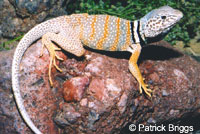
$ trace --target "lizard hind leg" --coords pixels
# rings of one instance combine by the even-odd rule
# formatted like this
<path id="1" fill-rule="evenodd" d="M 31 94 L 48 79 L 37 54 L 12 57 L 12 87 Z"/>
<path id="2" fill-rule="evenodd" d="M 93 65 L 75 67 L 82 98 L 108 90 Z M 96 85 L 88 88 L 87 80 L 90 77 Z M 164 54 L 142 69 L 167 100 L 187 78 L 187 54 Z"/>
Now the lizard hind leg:
<path id="1" fill-rule="evenodd" d="M 58 71 L 62 72 L 62 70 L 58 67 L 56 63 L 56 59 L 60 60 L 64 60 L 56 54 L 56 50 L 57 51 L 61 50 L 61 48 L 56 47 L 52 42 L 49 37 L 48 34 L 44 34 L 46 35 L 43 35 L 42 40 L 42 48 L 40 56 L 44 55 L 43 54 L 44 46 L 46 47 L 49 52 L 50 56 L 49 70 L 48 72 L 50 85 L 53 86 L 53 83 L 51 75 L 51 69 L 53 65 L 55 66 Z"/>
<path id="2" fill-rule="evenodd" d="M 62 34 L 51 33 L 49 32 L 42 36 L 42 44 L 48 49 L 50 56 L 49 73 L 48 71 L 50 85 L 53 86 L 53 84 L 51 76 L 51 70 L 52 66 L 55 66 L 57 70 L 59 70 L 61 73 L 62 71 L 56 64 L 56 59 L 60 60 L 64 60 L 56 54 L 56 51 L 62 50 L 60 49 L 63 48 L 64 50 L 73 54 L 77 56 L 82 56 L 84 54 L 85 50 L 81 42 L 77 36 L 72 34 L 72 31 L 70 34 L 66 34 L 64 37 Z M 59 48 L 53 44 L 53 42 L 57 43 L 57 45 L 61 47 L 61 48 Z M 42 49 L 41 53 L 43 51 Z"/>

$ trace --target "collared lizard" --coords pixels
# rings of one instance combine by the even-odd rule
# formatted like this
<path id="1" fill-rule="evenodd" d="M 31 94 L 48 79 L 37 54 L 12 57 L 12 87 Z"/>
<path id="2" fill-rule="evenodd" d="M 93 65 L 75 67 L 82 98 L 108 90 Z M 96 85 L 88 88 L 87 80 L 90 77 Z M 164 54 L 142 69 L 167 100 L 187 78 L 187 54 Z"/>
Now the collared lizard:
<path id="1" fill-rule="evenodd" d="M 20 63 L 24 54 L 27 49 L 33 42 L 42 37 L 43 50 L 45 46 L 48 50 L 50 55 L 49 74 L 49 81 L 52 87 L 53 83 L 51 77 L 51 70 L 52 66 L 55 66 L 57 70 L 62 71 L 56 64 L 56 59 L 63 60 L 55 52 L 63 49 L 75 55 L 76 56 L 80 56 L 84 55 L 85 50 L 83 46 L 87 46 L 94 49 L 109 51 L 128 51 L 132 54 L 129 60 L 129 70 L 139 83 L 139 90 L 141 94 L 143 90 L 150 98 L 152 90 L 147 88 L 147 84 L 145 84 L 142 76 L 137 64 L 137 61 L 141 51 L 141 42 L 145 42 L 147 38 L 159 37 L 166 34 L 183 16 L 182 12 L 179 11 L 168 6 L 164 6 L 153 10 L 139 20 L 131 21 L 108 15 L 89 15 L 85 13 L 83 14 L 74 14 L 67 16 L 63 16 L 52 19 L 44 22 L 36 26 L 27 33 L 22 39 L 19 43 L 14 54 L 12 65 L 12 85 L 14 94 L 18 108 L 24 120 L 34 133 L 40 134 L 40 131 L 34 124 L 27 113 L 23 104 L 23 100 L 20 93 L 20 85 L 18 76 L 20 68 Z M 56 44 L 62 48 L 55 46 L 53 42 L 58 43 Z"/>

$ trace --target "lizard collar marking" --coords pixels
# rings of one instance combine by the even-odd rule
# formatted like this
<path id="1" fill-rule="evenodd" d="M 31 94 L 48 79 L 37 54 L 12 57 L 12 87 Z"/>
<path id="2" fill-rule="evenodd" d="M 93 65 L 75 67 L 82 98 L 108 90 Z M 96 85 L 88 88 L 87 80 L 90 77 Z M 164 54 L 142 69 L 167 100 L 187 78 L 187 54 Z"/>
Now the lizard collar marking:
<path id="1" fill-rule="evenodd" d="M 143 46 L 145 44 L 145 40 L 143 34 L 141 34 L 140 29 L 141 31 L 140 26 L 140 21 L 138 20 L 134 21 L 132 21 L 130 22 L 131 28 L 132 39 L 134 43 L 139 43 Z"/>

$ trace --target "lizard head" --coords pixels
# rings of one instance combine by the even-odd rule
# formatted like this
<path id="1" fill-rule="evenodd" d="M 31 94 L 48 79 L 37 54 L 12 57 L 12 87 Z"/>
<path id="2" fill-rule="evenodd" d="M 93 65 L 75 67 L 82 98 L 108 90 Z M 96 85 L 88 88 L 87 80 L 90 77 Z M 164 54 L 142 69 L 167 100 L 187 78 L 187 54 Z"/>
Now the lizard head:
<path id="1" fill-rule="evenodd" d="M 140 20 L 142 31 L 143 32 L 142 34 L 147 38 L 157 37 L 159 35 L 165 35 L 170 29 L 172 27 L 183 17 L 183 15 L 181 11 L 174 9 L 168 6 L 164 6 L 157 9 L 152 10 L 152 11 L 147 14 L 142 18 Z"/>

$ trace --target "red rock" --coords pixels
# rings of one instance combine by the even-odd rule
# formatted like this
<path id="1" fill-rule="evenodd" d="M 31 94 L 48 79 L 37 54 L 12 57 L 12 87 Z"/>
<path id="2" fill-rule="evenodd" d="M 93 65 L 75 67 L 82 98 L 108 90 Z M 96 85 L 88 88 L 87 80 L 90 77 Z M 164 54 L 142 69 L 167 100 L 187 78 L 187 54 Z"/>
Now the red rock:
<path id="1" fill-rule="evenodd" d="M 96 74 L 100 73 L 101 69 L 100 71 L 100 67 L 103 63 L 103 58 L 102 57 L 98 57 L 96 58 L 91 60 L 91 62 L 86 66 L 85 70 L 88 71 L 93 72 L 91 73 L 96 73 Z"/>
<path id="2" fill-rule="evenodd" d="M 79 101 L 81 100 L 84 93 L 85 89 L 89 82 L 89 78 L 85 76 L 81 77 L 77 77 L 71 78 L 71 79 L 66 81 L 65 83 L 64 81 L 63 88 L 63 94 L 65 101 Z"/>
<path id="3" fill-rule="evenodd" d="M 112 104 L 114 100 L 120 96 L 121 96 L 121 93 L 122 89 L 118 87 L 117 86 L 115 80 L 111 79 L 104 79 L 106 80 L 98 79 L 93 79 L 90 84 L 89 89 L 89 93 L 105 104 L 107 106 Z"/>
<path id="4" fill-rule="evenodd" d="M 144 94 L 139 94 L 138 86 L 137 82 L 128 69 L 128 57 L 124 56 L 120 57 L 123 53 L 115 55 L 111 52 L 112 57 L 92 52 L 87 51 L 87 54 L 92 56 L 88 59 L 78 60 L 74 57 L 70 58 L 61 62 L 59 66 L 63 69 L 62 74 L 55 69 L 52 74 L 55 84 L 54 88 L 50 88 L 48 80 L 48 73 L 49 55 L 46 50 L 43 57 L 39 57 L 41 44 L 40 41 L 30 47 L 24 57 L 21 64 L 20 79 L 22 97 L 23 97 L 26 110 L 37 127 L 44 133 L 86 133 L 90 134 L 94 133 L 98 134 L 107 133 L 129 133 L 129 130 L 125 127 L 127 123 L 132 123 L 136 124 L 141 123 L 148 125 L 155 122 L 157 124 L 169 121 L 176 124 L 186 120 L 185 125 L 193 125 L 195 131 L 198 127 L 199 116 L 200 100 L 199 96 L 200 92 L 200 65 L 191 58 L 185 55 L 181 55 L 163 42 L 160 42 L 161 46 L 148 46 L 143 49 L 141 56 L 142 60 L 145 56 L 149 60 L 144 60 L 139 64 L 142 74 L 151 89 L 153 89 L 153 95 L 151 99 L 146 98 Z M 9 133 L 9 132 L 30 134 L 31 132 L 19 115 L 11 92 L 10 71 L 12 55 L 3 53 L 0 58 L 0 119 L 0 133 Z M 69 84 L 65 84 L 64 88 L 71 87 L 71 90 L 64 89 L 71 94 L 73 102 L 66 102 L 63 98 L 63 79 L 68 79 Z M 78 94 L 76 86 L 82 88 Z M 154 51 L 157 53 L 152 53 Z"/>
<path id="5" fill-rule="evenodd" d="M 83 98 L 80 102 L 80 105 L 83 106 L 87 106 L 88 102 L 87 98 Z"/>
<path id="6" fill-rule="evenodd" d="M 124 92 L 121 97 L 118 103 L 117 104 L 119 110 L 121 114 L 124 113 L 124 112 L 126 109 L 128 98 L 127 94 Z"/>
<path id="7" fill-rule="evenodd" d="M 149 77 L 149 78 L 155 82 L 159 82 L 160 79 L 157 73 L 153 72 L 155 73 L 150 74 Z"/>
<path id="8" fill-rule="evenodd" d="M 98 78 L 94 79 L 93 78 L 89 86 L 89 93 L 91 94 L 99 100 L 102 100 L 104 95 L 105 85 L 104 80 L 102 80 Z"/>

